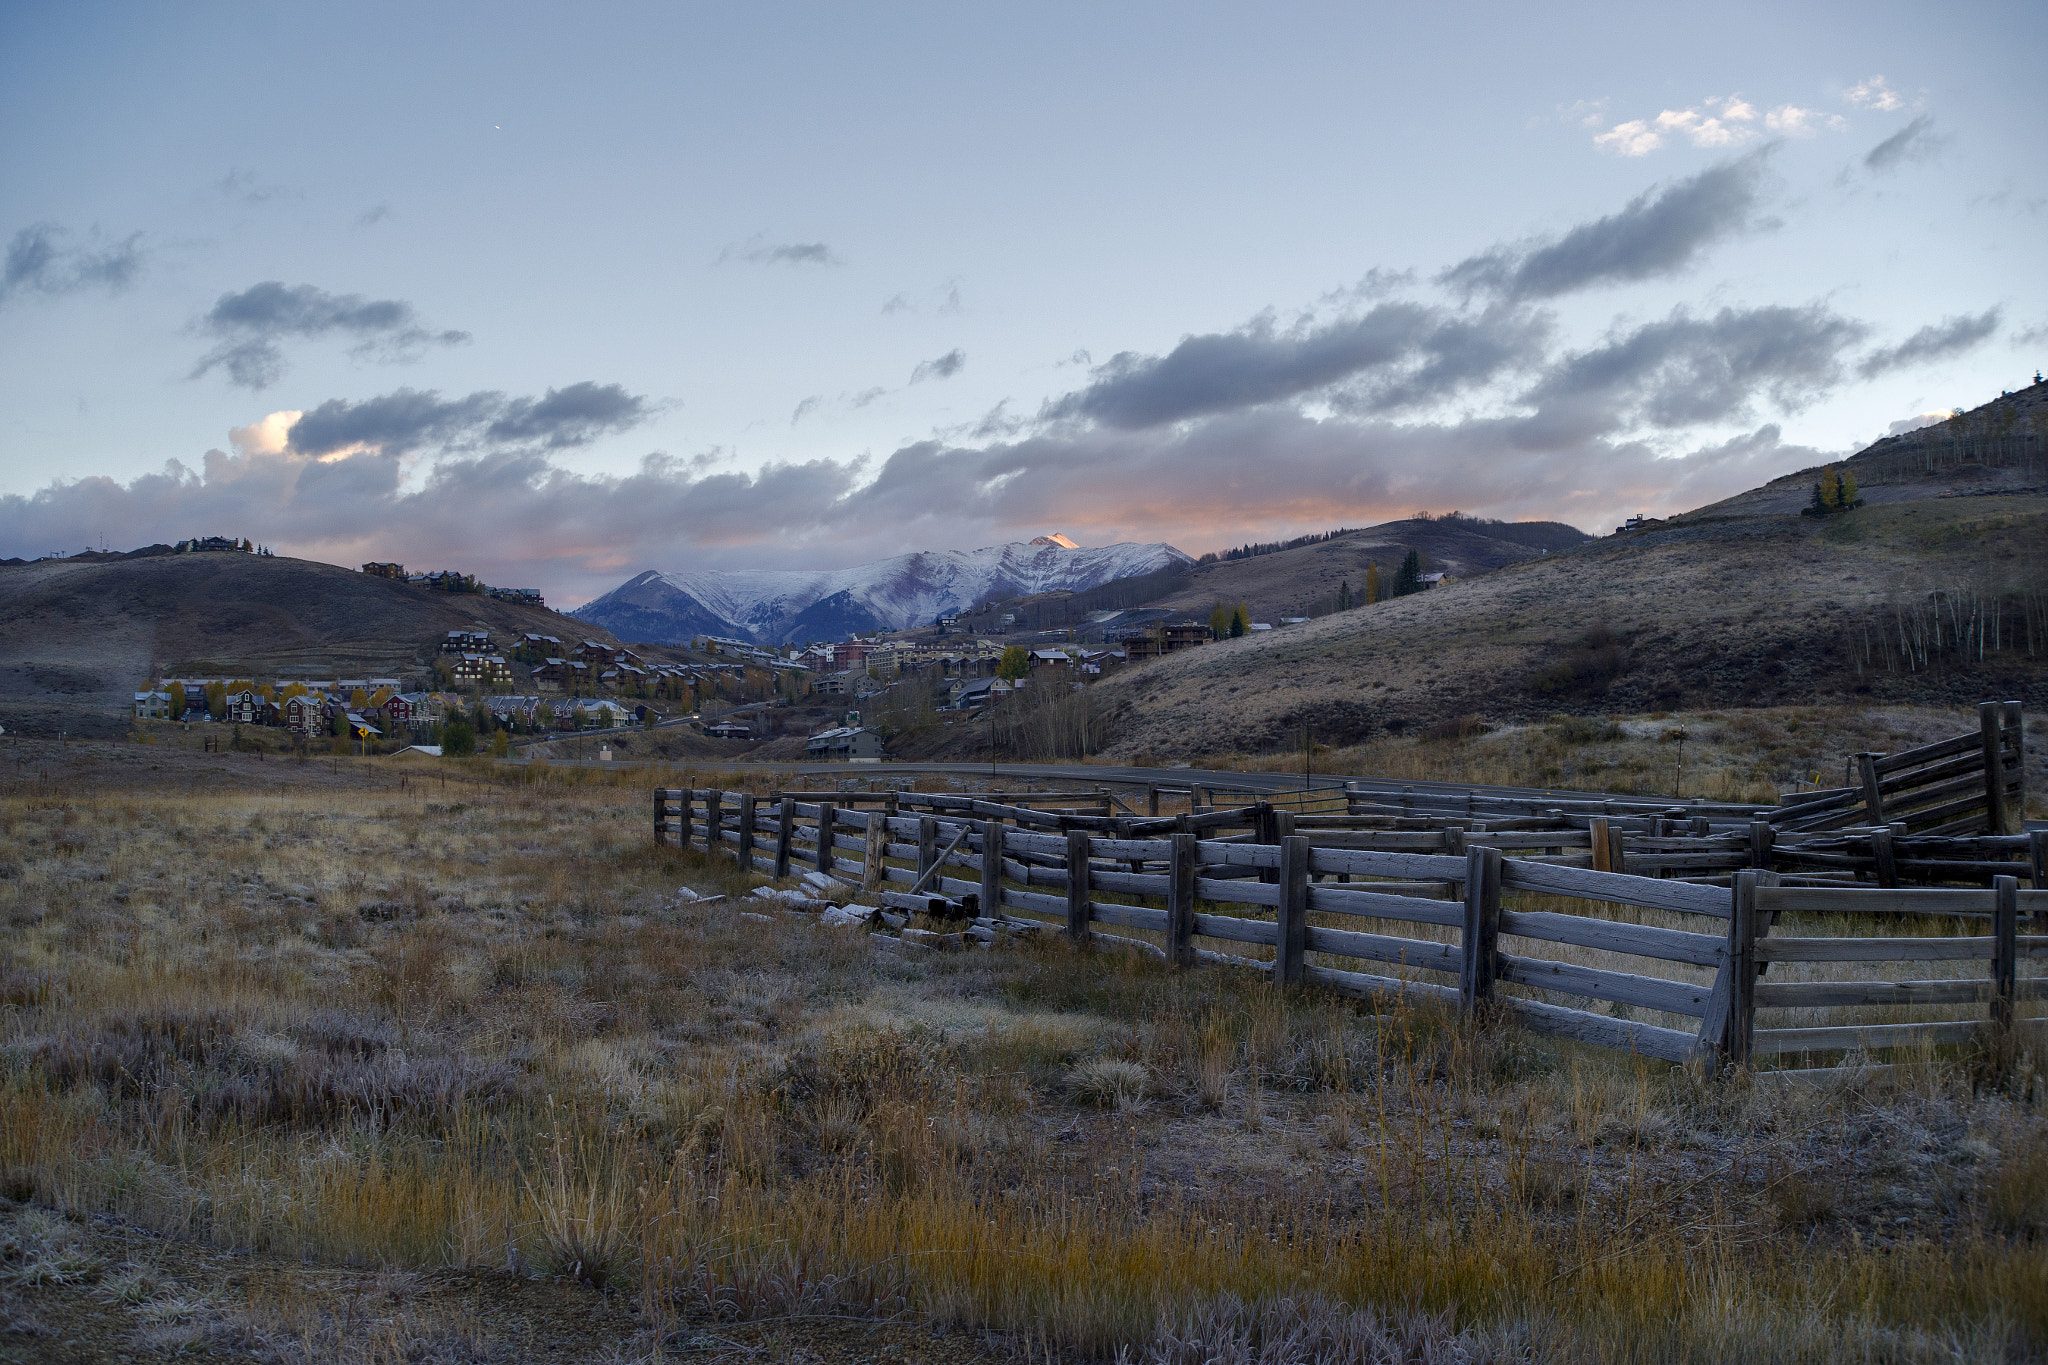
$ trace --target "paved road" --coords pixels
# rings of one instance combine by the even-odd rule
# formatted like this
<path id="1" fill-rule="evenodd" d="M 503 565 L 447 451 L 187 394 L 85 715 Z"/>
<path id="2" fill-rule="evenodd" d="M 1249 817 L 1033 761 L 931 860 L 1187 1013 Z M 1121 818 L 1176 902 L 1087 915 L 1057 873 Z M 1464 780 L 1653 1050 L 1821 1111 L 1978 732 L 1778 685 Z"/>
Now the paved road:
<path id="1" fill-rule="evenodd" d="M 848 763 L 807 764 L 690 760 L 688 767 L 793 772 L 801 776 L 864 779 L 933 773 L 959 777 L 983 777 L 998 785 L 1005 780 L 1054 781 L 1104 785 L 1182 787 L 1191 784 L 1242 791 L 1282 793 L 1302 791 L 1304 778 L 1298 773 L 1131 767 L 1086 764 Z M 1402 780 L 1314 773 L 1308 781 L 1319 787 L 1357 781 L 1363 790 L 1380 792 L 1439 791 L 1514 797 L 1545 796 L 1584 800 L 1612 799 L 1646 801 L 1666 798 L 1569 790 Z M 556 766 L 634 767 L 644 765 L 648 760 L 616 760 L 608 764 L 590 760 L 555 760 Z M 1672 798 L 1672 805 L 1684 804 L 1682 799 Z"/>

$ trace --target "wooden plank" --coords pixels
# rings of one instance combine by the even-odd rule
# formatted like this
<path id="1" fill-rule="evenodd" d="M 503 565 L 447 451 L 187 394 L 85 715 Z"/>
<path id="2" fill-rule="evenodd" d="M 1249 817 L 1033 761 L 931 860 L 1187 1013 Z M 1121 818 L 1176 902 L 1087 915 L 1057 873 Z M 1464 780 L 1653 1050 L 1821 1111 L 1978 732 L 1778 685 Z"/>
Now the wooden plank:
<path id="1" fill-rule="evenodd" d="M 1880 777 L 1876 767 L 1877 755 L 1873 752 L 1862 752 L 1855 755 L 1859 768 L 1866 821 L 1872 824 L 1881 824 L 1885 821 Z"/>
<path id="2" fill-rule="evenodd" d="M 1718 967 L 1727 957 L 1726 937 L 1648 926 L 1628 924 L 1567 913 L 1502 911 L 1500 929 L 1505 934 L 1706 967 Z"/>
<path id="3" fill-rule="evenodd" d="M 1244 880 L 1229 880 L 1198 877 L 1195 891 L 1199 898 L 1227 903 L 1255 904 L 1277 908 L 1280 900 L 1279 889 L 1275 886 Z"/>
<path id="4" fill-rule="evenodd" d="M 1090 902 L 1090 921 L 1162 932 L 1169 930 L 1168 911 L 1155 907 L 1130 905 L 1106 902 Z"/>
<path id="5" fill-rule="evenodd" d="M 1317 849 L 1312 852 L 1311 871 L 1320 874 L 1345 874 L 1413 880 L 1441 880 L 1462 882 L 1466 866 L 1465 858 L 1438 855 L 1391 853 L 1363 850 Z"/>
<path id="6" fill-rule="evenodd" d="M 1097 889 L 1135 895 L 1162 896 L 1168 893 L 1170 876 L 1160 873 L 1134 873 L 1117 871 L 1096 866 L 1091 873 L 1092 884 Z"/>
<path id="7" fill-rule="evenodd" d="M 1193 932 L 1201 936 L 1243 942 L 1273 945 L 1277 940 L 1277 925 L 1266 921 L 1258 921 L 1229 916 L 1205 914 L 1194 914 L 1193 918 Z M 1044 897 L 1049 901 L 1054 898 Z"/>
<path id="8" fill-rule="evenodd" d="M 1630 905 L 1726 918 L 1729 913 L 1729 894 L 1719 889 L 1597 871 L 1508 859 L 1503 864 L 1503 887 L 1507 890 L 1557 894 Z"/>
<path id="9" fill-rule="evenodd" d="M 1067 902 L 1064 896 L 1057 897 L 1011 888 L 1003 888 L 999 905 L 1032 911 L 1039 914 L 1055 917 L 1061 924 L 1065 924 L 1067 912 Z"/>
<path id="10" fill-rule="evenodd" d="M 1757 944 L 1756 961 L 1798 961 L 1805 962 L 1985 960 L 1992 958 L 1994 945 L 1991 936 L 1945 938 L 1904 936 L 1889 938 L 1775 938 Z"/>
<path id="11" fill-rule="evenodd" d="M 1694 1034 L 1510 996 L 1500 996 L 1498 1004 L 1533 1032 L 1585 1042 L 1676 1063 L 1687 1061 L 1695 1046 Z"/>
<path id="12" fill-rule="evenodd" d="M 1773 918 L 1758 906 L 1759 881 L 1765 874 L 1749 871 L 1734 874 L 1727 943 L 1726 984 L 1725 1029 L 1723 1053 L 1733 1065 L 1748 1065 L 1753 1059 L 1754 1015 L 1754 988 L 1759 969 L 1759 939 L 1768 932 Z M 1722 1014 L 1719 1000 L 1711 1000 L 1702 1017 L 1711 1019 Z"/>
<path id="13" fill-rule="evenodd" d="M 1265 869 L 1278 867 L 1279 853 L 1277 846 L 1208 840 L 1201 843 L 1199 856 L 1203 862 L 1226 866 Z"/>
<path id="14" fill-rule="evenodd" d="M 792 798 L 783 798 L 778 803 L 776 839 L 773 876 L 780 880 L 790 875 L 792 849 L 796 826 L 797 804 Z"/>
<path id="15" fill-rule="evenodd" d="M 1459 945 L 1311 926 L 1307 926 L 1304 940 L 1305 951 L 1377 961 L 1458 975 L 1462 972 L 1463 952 Z"/>
<path id="16" fill-rule="evenodd" d="M 1500 956 L 1499 978 L 1520 985 L 1694 1017 L 1704 1017 L 1712 983 L 1698 984 L 1595 968 L 1551 960 L 1504 954 Z"/>
<path id="17" fill-rule="evenodd" d="M 1002 887 L 1005 828 L 999 821 L 987 820 L 981 826 L 980 884 L 978 889 L 979 903 L 985 914 L 997 914 L 1004 904 Z"/>
<path id="18" fill-rule="evenodd" d="M 1991 911 L 1993 898 L 1990 890 L 1921 888 L 1813 888 L 1763 887 L 1758 890 L 1759 909 L 1772 913 L 1881 914 L 1915 913 L 1935 915 Z"/>
<path id="19" fill-rule="evenodd" d="M 1348 996 L 1372 1000 L 1390 998 L 1397 1001 L 1405 997 L 1409 997 L 1455 1004 L 1459 995 L 1455 987 L 1423 982 L 1409 982 L 1381 976 L 1308 965 L 1304 970 L 1305 981 Z"/>
<path id="20" fill-rule="evenodd" d="M 1881 775 L 1900 771 L 1954 755 L 1977 751 L 1980 747 L 1980 735 L 1972 733 L 1875 758 L 1875 767 Z"/>
<path id="21" fill-rule="evenodd" d="M 1758 1008 L 1798 1008 L 1972 1004 L 1990 1001 L 1994 984 L 1986 978 L 1911 981 L 1759 982 L 1754 990 Z M 2042 998 L 2044 992 L 2018 989 L 2022 987 L 2048 987 L 2048 979 L 2034 979 L 2016 984 L 2016 999 Z"/>
<path id="22" fill-rule="evenodd" d="M 1308 905 L 1311 912 L 1340 914 L 1455 927 L 1463 923 L 1463 903 L 1435 902 L 1411 895 L 1387 895 L 1367 889 L 1313 885 L 1308 888 Z"/>
<path id="23" fill-rule="evenodd" d="M 1984 1021 L 1965 1021 L 1860 1025 L 1783 1029 L 1759 1029 L 1755 1034 L 1753 1049 L 1755 1056 L 1783 1055 L 1790 1053 L 1973 1042 L 1989 1027 Z"/>

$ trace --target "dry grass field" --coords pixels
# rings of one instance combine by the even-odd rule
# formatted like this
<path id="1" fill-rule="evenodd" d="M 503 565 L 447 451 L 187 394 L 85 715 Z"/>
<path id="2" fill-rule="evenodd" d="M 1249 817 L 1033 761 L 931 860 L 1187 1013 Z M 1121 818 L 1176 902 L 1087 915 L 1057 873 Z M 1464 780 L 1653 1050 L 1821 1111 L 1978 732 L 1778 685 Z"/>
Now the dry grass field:
<path id="1" fill-rule="evenodd" d="M 2048 1354 L 2048 1075 L 2031 1045 L 2005 1070 L 1964 1054 L 1921 1055 L 1885 1083 L 1812 1091 L 1700 1075 L 1416 1009 L 1389 1012 L 1215 968 L 1176 974 L 1132 953 L 1032 942 L 941 954 L 741 901 L 756 878 L 650 842 L 645 788 L 671 777 L 442 765 L 432 780 L 368 760 L 105 754 L 21 745 L 0 785 L 0 1359 L 78 1361 L 194 1354 L 272 1361 L 749 1360 L 1261 1362 L 1356 1361 L 2004 1361 Z"/>

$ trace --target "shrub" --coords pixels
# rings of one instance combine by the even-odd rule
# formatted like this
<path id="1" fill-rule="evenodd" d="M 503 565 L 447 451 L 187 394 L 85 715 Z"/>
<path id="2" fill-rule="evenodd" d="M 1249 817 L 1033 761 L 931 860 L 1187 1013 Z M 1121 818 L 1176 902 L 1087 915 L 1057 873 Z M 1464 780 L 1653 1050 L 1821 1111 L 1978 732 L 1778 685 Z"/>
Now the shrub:
<path id="1" fill-rule="evenodd" d="M 1529 682 L 1530 690 L 1540 695 L 1555 695 L 1601 692 L 1628 667 L 1623 642 L 1604 626 L 1595 626 L 1577 641 L 1563 657 L 1533 674 Z"/>
<path id="2" fill-rule="evenodd" d="M 1472 738 L 1487 732 L 1490 727 L 1476 714 L 1466 714 L 1438 722 L 1423 729 L 1420 733 L 1423 740 L 1441 742 L 1457 742 Z"/>

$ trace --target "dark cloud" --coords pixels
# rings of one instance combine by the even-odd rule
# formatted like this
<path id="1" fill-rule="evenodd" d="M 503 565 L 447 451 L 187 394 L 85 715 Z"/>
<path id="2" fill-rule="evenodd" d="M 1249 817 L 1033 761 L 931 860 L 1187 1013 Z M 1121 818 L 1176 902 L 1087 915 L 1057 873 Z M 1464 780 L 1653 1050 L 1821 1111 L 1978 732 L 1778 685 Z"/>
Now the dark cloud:
<path id="1" fill-rule="evenodd" d="M 1519 300 L 1551 298 L 1589 287 L 1644 280 L 1674 274 L 1691 265 L 1707 247 L 1750 226 L 1759 197 L 1766 151 L 1759 151 L 1662 188 L 1640 194 L 1619 212 L 1575 228 L 1555 240 L 1499 247 L 1441 271 L 1438 282 L 1466 294 L 1488 294 Z"/>
<path id="2" fill-rule="evenodd" d="M 197 363 L 189 377 L 195 379 L 217 368 L 225 369 L 234 384 L 254 389 L 266 388 L 283 374 L 286 364 L 280 341 L 341 335 L 357 339 L 349 354 L 359 359 L 398 361 L 413 359 L 428 345 L 458 345 L 471 340 L 467 332 L 431 329 L 420 324 L 412 305 L 398 300 L 371 300 L 359 295 L 334 295 L 311 285 L 286 286 L 280 281 L 264 281 L 238 293 L 223 294 L 198 326 L 223 340 Z"/>
<path id="3" fill-rule="evenodd" d="M 1863 340 L 1868 328 L 1818 305 L 1723 309 L 1711 316 L 1697 317 L 1680 308 L 1667 318 L 1612 337 L 1601 346 L 1561 358 L 1524 399 L 1537 407 L 1543 420 L 1581 422 L 1588 431 L 1612 431 L 1636 422 L 1669 428 L 1745 417 L 1757 397 L 1767 396 L 1782 409 L 1797 410 L 1840 382 L 1843 352 Z"/>
<path id="4" fill-rule="evenodd" d="M 252 205 L 259 205 L 274 201 L 301 197 L 300 192 L 285 186 L 265 182 L 254 172 L 238 168 L 232 170 L 215 183 L 216 190 L 225 196 Z"/>
<path id="5" fill-rule="evenodd" d="M 485 445 L 512 445 L 556 449 L 579 446 L 604 434 L 628 430 L 652 416 L 653 406 L 643 397 L 627 393 L 620 385 L 599 385 L 588 381 L 549 391 L 543 398 L 508 399 L 502 392 L 479 391 L 458 399 L 443 400 L 438 393 L 405 388 L 358 403 L 332 399 L 303 414 L 291 427 L 286 440 L 292 453 L 316 458 L 365 447 L 392 456 L 424 449 L 467 449 Z"/>
<path id="6" fill-rule="evenodd" d="M 1928 160 L 1938 153 L 1946 139 L 1933 132 L 1933 117 L 1921 114 L 1894 134 L 1877 144 L 1863 159 L 1864 168 L 1874 173 L 1890 172 L 1910 162 Z"/>
<path id="7" fill-rule="evenodd" d="M 1134 430 L 1300 397 L 1343 384 L 1356 386 L 1342 401 L 1351 409 L 1379 411 L 1436 400 L 1533 356 L 1545 329 L 1540 319 L 1500 308 L 1475 317 L 1420 303 L 1389 301 L 1357 317 L 1281 331 L 1265 318 L 1232 332 L 1187 337 L 1163 357 L 1123 352 L 1094 370 L 1093 383 L 1046 406 L 1046 419 L 1084 418 L 1108 427 Z"/>
<path id="8" fill-rule="evenodd" d="M 1941 359 L 1966 351 L 1989 338 L 2001 323 L 2001 309 L 1993 307 L 1975 316 L 1953 316 L 1921 328 L 1899 345 L 1874 351 L 1858 365 L 1858 374 L 1865 378 L 1872 378 L 1896 369 Z"/>
<path id="9" fill-rule="evenodd" d="M 354 226 L 360 229 L 366 229 L 383 221 L 390 216 L 391 210 L 389 204 L 378 204 L 362 212 L 355 221 Z"/>
<path id="10" fill-rule="evenodd" d="M 966 362 L 964 350 L 956 348 L 941 356 L 921 363 L 914 368 L 909 382 L 914 384 L 930 380 L 942 380 L 951 378 L 963 368 Z"/>
<path id="11" fill-rule="evenodd" d="M 731 244 L 721 252 L 719 260 L 738 260 L 762 264 L 834 265 L 843 263 L 827 244 L 820 242 L 798 243 L 773 243 L 758 235 L 742 243 Z"/>
<path id="12" fill-rule="evenodd" d="M 9 243 L 0 272 L 0 304 L 17 295 L 35 294 L 57 296 L 92 289 L 118 291 L 130 285 L 141 271 L 144 257 L 139 233 L 110 244 L 93 243 L 79 247 L 68 246 L 69 233 L 56 223 L 43 222 L 19 230 Z"/>

